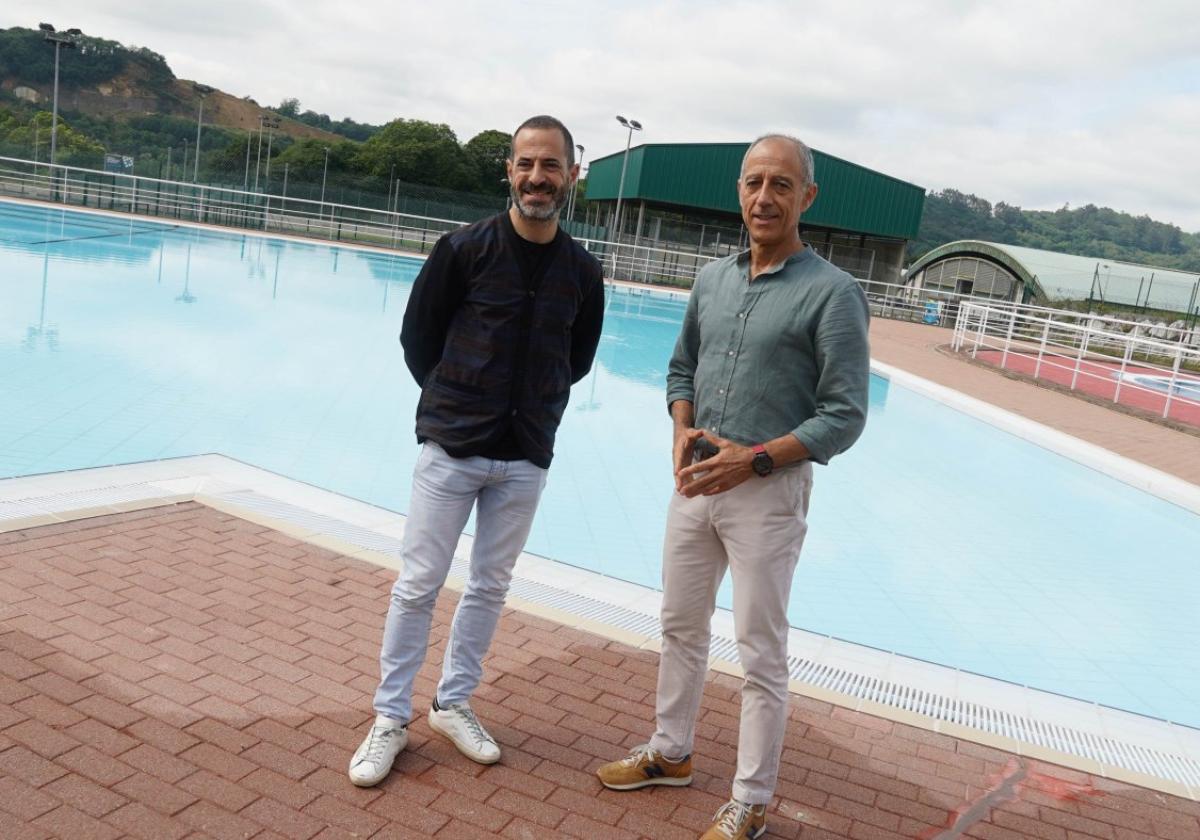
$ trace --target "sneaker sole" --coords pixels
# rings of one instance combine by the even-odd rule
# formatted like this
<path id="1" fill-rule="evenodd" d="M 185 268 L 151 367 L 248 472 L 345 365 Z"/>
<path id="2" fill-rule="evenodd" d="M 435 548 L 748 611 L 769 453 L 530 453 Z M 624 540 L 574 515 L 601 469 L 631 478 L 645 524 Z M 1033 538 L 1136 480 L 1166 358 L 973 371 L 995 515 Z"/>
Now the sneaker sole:
<path id="1" fill-rule="evenodd" d="M 465 747 L 456 740 L 446 731 L 440 727 L 435 716 L 431 710 L 428 719 L 429 724 L 432 729 L 452 743 L 460 753 L 477 763 L 484 765 L 489 765 L 497 763 L 501 757 L 499 754 L 494 757 L 487 757 Z"/>
<path id="2" fill-rule="evenodd" d="M 352 783 L 354 785 L 361 788 L 367 788 L 376 786 L 384 780 L 388 776 L 386 774 L 375 780 L 361 780 L 357 779 L 352 776 L 348 778 Z"/>
<path id="3" fill-rule="evenodd" d="M 692 781 L 692 775 L 684 777 L 659 777 L 621 785 L 609 783 L 601 779 L 602 785 L 611 790 L 624 791 L 640 789 L 645 787 L 658 785 L 669 786 L 688 786 Z"/>

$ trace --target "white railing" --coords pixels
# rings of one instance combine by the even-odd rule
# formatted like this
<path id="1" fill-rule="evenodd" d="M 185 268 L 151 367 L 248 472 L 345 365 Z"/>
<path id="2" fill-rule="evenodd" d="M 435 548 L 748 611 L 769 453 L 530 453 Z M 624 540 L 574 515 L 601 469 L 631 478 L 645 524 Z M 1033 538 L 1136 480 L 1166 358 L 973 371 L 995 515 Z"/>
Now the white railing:
<path id="1" fill-rule="evenodd" d="M 51 166 L 0 156 L 0 194 L 72 206 L 95 207 L 111 211 L 345 242 L 353 242 L 426 253 L 443 233 L 467 224 L 463 221 L 420 216 L 339 203 L 289 197 L 285 195 L 182 182 L 57 165 Z M 689 287 L 698 269 L 716 257 L 687 251 L 575 237 L 601 260 L 611 278 Z"/>
<path id="2" fill-rule="evenodd" d="M 1153 336 L 1141 322 L 1077 312 L 991 302 L 963 301 L 958 306 L 951 347 L 978 359 L 981 352 L 1000 368 L 1009 368 L 1077 390 L 1141 408 L 1162 401 L 1161 417 L 1170 418 L 1173 409 L 1194 424 L 1200 415 L 1200 325 L 1177 322 L 1179 326 L 1155 327 Z"/>
<path id="3" fill-rule="evenodd" d="M 282 194 L 168 180 L 59 165 L 51 166 L 18 158 L 0 157 L 0 193 L 43 201 L 238 228 L 427 252 L 440 235 L 467 222 L 287 196 Z M 593 228 L 568 222 L 565 226 L 589 251 L 599 257 L 609 278 L 688 287 L 701 267 L 718 258 L 720 254 L 656 243 L 645 244 L 626 238 L 619 243 L 586 236 Z M 848 267 L 852 274 L 869 276 L 872 264 L 847 251 Z M 835 246 L 837 250 L 818 244 L 828 258 L 838 259 L 844 246 Z M 880 285 L 859 278 L 867 289 Z"/>

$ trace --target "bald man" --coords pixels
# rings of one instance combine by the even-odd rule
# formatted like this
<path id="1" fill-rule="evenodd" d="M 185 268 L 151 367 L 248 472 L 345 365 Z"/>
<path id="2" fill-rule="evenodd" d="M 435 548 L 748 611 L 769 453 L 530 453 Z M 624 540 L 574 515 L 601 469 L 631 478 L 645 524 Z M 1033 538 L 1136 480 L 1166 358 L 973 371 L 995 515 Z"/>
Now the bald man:
<path id="1" fill-rule="evenodd" d="M 765 811 L 774 793 L 788 710 L 787 610 L 792 580 L 806 532 L 813 462 L 823 464 L 855 443 L 865 424 L 869 381 L 868 304 L 856 280 L 817 255 L 799 236 L 798 221 L 817 196 L 811 150 L 801 141 L 782 135 L 765 135 L 747 150 L 737 184 L 741 211 L 750 239 L 750 251 L 710 263 L 697 276 L 668 372 L 667 402 L 674 424 L 675 492 L 669 506 L 663 564 L 662 649 L 658 680 L 655 732 L 649 743 L 597 771 L 602 783 L 613 790 L 630 790 L 653 785 L 687 785 L 691 780 L 694 733 L 708 662 L 711 620 L 718 588 L 728 568 L 732 576 L 734 617 L 739 654 L 744 671 L 737 765 L 730 801 L 719 810 L 701 840 L 760 838 L 766 831 Z"/>

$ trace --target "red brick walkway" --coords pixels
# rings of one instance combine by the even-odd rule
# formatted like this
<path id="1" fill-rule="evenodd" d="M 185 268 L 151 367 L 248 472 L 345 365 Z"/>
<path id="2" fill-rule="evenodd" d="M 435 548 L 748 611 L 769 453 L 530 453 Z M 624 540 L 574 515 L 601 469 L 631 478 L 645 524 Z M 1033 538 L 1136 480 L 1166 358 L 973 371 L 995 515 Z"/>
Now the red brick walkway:
<path id="1" fill-rule="evenodd" d="M 475 706 L 506 750 L 501 765 L 485 768 L 464 760 L 418 718 L 396 772 L 376 790 L 357 790 L 344 779 L 345 766 L 370 716 L 377 644 L 392 573 L 315 548 L 195 503 L 0 535 L 0 838 L 365 838 L 696 838 L 726 796 L 735 758 L 738 694 L 735 680 L 714 675 L 704 698 L 694 787 L 621 794 L 603 790 L 591 774 L 599 763 L 644 740 L 650 725 L 657 657 L 510 610 L 504 617 Z M 1066 770 L 805 699 L 795 698 L 769 838 L 950 838 L 1067 840 L 1200 837 L 1200 804 Z M 431 656 L 417 686 L 417 708 L 427 705 L 455 597 L 448 591 L 439 604 Z"/>

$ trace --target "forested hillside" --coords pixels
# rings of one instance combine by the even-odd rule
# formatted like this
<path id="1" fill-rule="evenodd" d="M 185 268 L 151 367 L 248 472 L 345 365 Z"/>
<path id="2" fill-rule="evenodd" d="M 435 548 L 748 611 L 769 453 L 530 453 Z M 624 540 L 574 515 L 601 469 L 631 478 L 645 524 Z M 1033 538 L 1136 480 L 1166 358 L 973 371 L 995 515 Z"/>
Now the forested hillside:
<path id="1" fill-rule="evenodd" d="M 1178 226 L 1094 205 L 1050 211 L 1033 211 L 1000 202 L 993 205 L 985 199 L 950 189 L 927 194 L 919 239 L 910 243 L 909 254 L 914 259 L 938 245 L 961 239 L 976 239 L 1074 254 L 1099 257 L 1200 272 L 1200 233 L 1185 233 Z"/>
<path id="2" fill-rule="evenodd" d="M 374 202 L 370 195 L 390 196 L 396 180 L 420 188 L 400 193 L 446 203 L 494 205 L 505 196 L 504 166 L 509 140 L 507 132 L 489 129 L 462 143 L 448 125 L 401 117 L 379 126 L 300 109 L 299 99 L 290 98 L 273 108 L 262 108 L 249 97 L 237 97 L 177 78 L 163 57 L 154 52 L 83 34 L 76 38 L 77 49 L 63 50 L 60 63 L 60 112 L 57 162 L 84 167 L 101 167 L 106 152 L 134 158 L 134 174 L 190 180 L 195 170 L 196 117 L 201 97 L 206 95 L 199 180 L 223 184 L 260 183 L 269 172 L 277 186 L 286 166 L 294 193 L 327 179 L 335 200 Z M 54 52 L 37 29 L 13 28 L 0 31 L 0 155 L 47 160 L 49 151 Z M 260 140 L 259 126 L 279 123 Z"/>
<path id="3" fill-rule="evenodd" d="M 76 53 L 78 60 L 60 61 L 60 86 L 96 85 L 138 69 L 149 90 L 156 88 L 163 93 L 175 77 L 163 56 L 145 48 L 127 47 L 117 42 L 84 34 L 77 41 Z M 36 30 L 15 27 L 0 30 L 0 79 L 16 78 L 25 82 L 39 84 L 54 81 L 54 50 L 43 42 L 42 33 Z"/>

